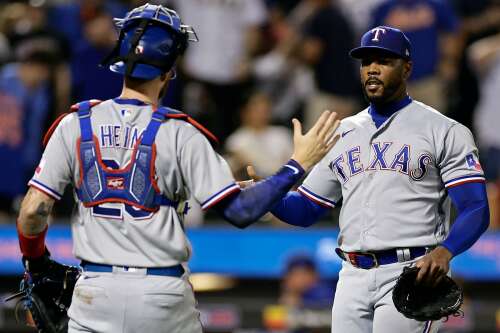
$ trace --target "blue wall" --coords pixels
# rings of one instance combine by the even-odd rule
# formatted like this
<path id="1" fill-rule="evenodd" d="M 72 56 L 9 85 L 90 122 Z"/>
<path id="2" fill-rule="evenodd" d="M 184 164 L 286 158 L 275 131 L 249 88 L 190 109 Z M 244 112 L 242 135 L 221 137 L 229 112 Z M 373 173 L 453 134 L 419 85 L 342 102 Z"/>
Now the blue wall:
<path id="1" fill-rule="evenodd" d="M 340 267 L 340 260 L 334 252 L 338 229 L 272 229 L 255 227 L 244 230 L 228 227 L 204 227 L 199 229 L 188 230 L 188 236 L 192 243 L 193 253 L 189 266 L 193 272 L 213 272 L 242 277 L 261 278 L 275 278 L 280 276 L 289 257 L 298 253 L 307 253 L 315 257 L 318 263 L 320 271 L 325 278 L 336 278 Z M 500 280 L 500 232 L 491 232 L 484 235 L 470 250 L 454 259 L 452 263 L 453 275 L 462 277 L 467 280 Z M 22 274 L 22 268 L 15 226 L 0 226 L 0 275 Z M 74 264 L 78 263 L 72 256 L 72 246 L 69 227 L 60 225 L 50 226 L 47 238 L 47 245 L 55 259 L 65 263 Z"/>

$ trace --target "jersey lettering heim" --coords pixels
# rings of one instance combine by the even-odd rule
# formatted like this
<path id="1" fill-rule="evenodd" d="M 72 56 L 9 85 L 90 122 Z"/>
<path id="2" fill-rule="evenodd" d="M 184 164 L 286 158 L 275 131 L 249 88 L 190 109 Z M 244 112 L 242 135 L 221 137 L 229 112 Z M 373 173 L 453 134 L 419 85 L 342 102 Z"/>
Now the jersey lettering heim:
<path id="1" fill-rule="evenodd" d="M 124 203 L 105 203 L 92 207 L 86 207 L 79 201 L 72 215 L 72 228 L 74 243 L 74 253 L 77 258 L 94 263 L 122 266 L 149 267 L 166 267 L 189 261 L 190 246 L 183 229 L 183 216 L 188 209 L 186 200 L 192 195 L 206 209 L 226 195 L 239 189 L 226 162 L 213 150 L 207 138 L 195 127 L 183 120 L 167 119 L 160 127 L 156 136 L 155 178 L 161 192 L 169 199 L 180 203 L 177 207 L 161 206 L 157 212 L 146 211 Z M 103 102 L 91 108 L 91 120 L 93 133 L 97 139 L 103 162 L 107 167 L 116 169 L 125 167 L 130 160 L 135 145 L 151 119 L 153 111 L 152 106 L 136 100 L 126 99 L 116 99 Z M 59 200 L 67 184 L 77 185 L 80 175 L 77 146 L 80 130 L 78 115 L 75 111 L 64 118 L 54 132 L 46 148 L 40 164 L 29 184 Z M 124 188 L 121 180 L 108 178 L 106 185 L 110 188 Z M 200 161 L 208 161 L 201 166 Z"/>
<path id="2" fill-rule="evenodd" d="M 437 245 L 443 241 L 448 233 L 450 222 L 451 200 L 447 197 L 446 189 L 466 182 L 484 179 L 482 170 L 478 162 L 478 152 L 471 133 L 466 127 L 442 115 L 433 109 L 417 101 L 412 102 L 388 118 L 380 127 L 376 127 L 367 108 L 355 116 L 344 119 L 338 130 L 342 137 L 328 154 L 312 171 L 299 189 L 302 194 L 322 205 L 332 207 L 343 201 L 340 216 L 340 227 L 339 244 L 342 250 L 350 252 Z"/>

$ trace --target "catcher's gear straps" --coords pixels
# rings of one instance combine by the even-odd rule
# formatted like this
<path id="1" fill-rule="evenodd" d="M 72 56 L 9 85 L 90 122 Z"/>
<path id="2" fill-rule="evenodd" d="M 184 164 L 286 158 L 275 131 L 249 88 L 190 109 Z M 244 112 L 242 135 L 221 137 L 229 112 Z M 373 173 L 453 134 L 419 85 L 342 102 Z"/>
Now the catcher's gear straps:
<path id="1" fill-rule="evenodd" d="M 219 141 L 217 137 L 202 125 L 188 115 L 173 109 L 169 109 L 169 113 L 167 114 L 166 118 L 178 119 L 183 120 L 188 122 L 196 128 L 215 146 L 219 144 Z M 53 133 L 61 121 L 69 114 L 73 112 L 78 111 L 79 105 L 78 103 L 71 106 L 70 112 L 64 113 L 57 117 L 55 121 L 51 125 L 45 134 L 42 141 L 43 147 L 46 147 Z M 89 101 L 92 107 L 102 102 L 100 100 L 93 99 Z"/>
<path id="2" fill-rule="evenodd" d="M 163 107 L 156 109 L 149 124 L 134 148 L 131 160 L 125 168 L 119 169 L 109 169 L 102 161 L 101 155 L 97 138 L 93 134 L 90 118 L 91 114 L 91 108 L 102 102 L 98 100 L 89 100 L 73 105 L 71 111 L 77 111 L 80 123 L 81 136 L 77 141 L 77 149 L 80 168 L 80 177 L 76 191 L 79 198 L 86 207 L 92 207 L 107 202 L 122 202 L 147 211 L 157 211 L 161 205 L 177 207 L 178 203 L 171 200 L 161 194 L 154 177 L 154 163 L 156 154 L 155 137 L 161 123 L 169 118 L 187 121 L 200 131 L 211 141 L 217 145 L 218 141 L 213 134 L 187 115 L 171 109 Z M 60 116 L 50 128 L 44 138 L 44 145 L 46 145 L 58 124 L 67 114 Z"/>
<path id="3" fill-rule="evenodd" d="M 92 207 L 107 202 L 122 202 L 147 211 L 157 211 L 161 205 L 175 207 L 179 204 L 162 195 L 155 179 L 155 170 L 154 165 L 156 150 L 154 142 L 158 129 L 168 113 L 168 109 L 164 108 L 157 109 L 153 114 L 152 118 L 142 135 L 135 145 L 130 161 L 123 169 L 110 169 L 103 163 L 98 140 L 93 134 L 90 117 L 92 105 L 90 101 L 85 101 L 78 104 L 78 114 L 81 132 L 81 136 L 77 141 L 77 155 L 80 167 L 80 178 L 76 187 L 76 193 L 85 207 Z"/>

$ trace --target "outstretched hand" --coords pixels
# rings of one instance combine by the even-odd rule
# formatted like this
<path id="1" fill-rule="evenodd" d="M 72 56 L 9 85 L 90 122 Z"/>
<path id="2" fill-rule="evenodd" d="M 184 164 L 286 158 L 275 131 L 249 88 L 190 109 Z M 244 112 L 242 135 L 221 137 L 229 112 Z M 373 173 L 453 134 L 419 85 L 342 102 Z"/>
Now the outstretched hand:
<path id="1" fill-rule="evenodd" d="M 335 131 L 339 128 L 340 123 L 335 112 L 325 111 L 310 130 L 306 134 L 302 134 L 302 127 L 300 122 L 296 119 L 292 119 L 294 130 L 294 152 L 291 158 L 298 162 L 305 171 L 308 171 L 326 155 L 339 139 L 339 134 L 335 135 Z M 253 166 L 248 165 L 247 170 L 250 180 L 236 182 L 241 188 L 251 187 L 255 182 L 263 179 L 257 175 Z"/>
<path id="2" fill-rule="evenodd" d="M 335 112 L 325 111 L 319 118 L 312 128 L 306 133 L 302 135 L 302 124 L 296 119 L 292 119 L 294 132 L 293 138 L 294 142 L 294 151 L 292 158 L 300 164 L 305 171 L 309 170 L 325 156 L 335 144 L 338 140 L 340 136 L 338 134 L 334 135 L 340 123 Z"/>

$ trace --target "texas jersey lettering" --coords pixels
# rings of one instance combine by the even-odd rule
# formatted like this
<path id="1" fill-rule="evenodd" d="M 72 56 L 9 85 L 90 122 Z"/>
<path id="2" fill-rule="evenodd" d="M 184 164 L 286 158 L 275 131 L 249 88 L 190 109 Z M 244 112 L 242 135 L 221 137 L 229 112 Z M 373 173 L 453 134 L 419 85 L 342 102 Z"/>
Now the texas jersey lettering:
<path id="1" fill-rule="evenodd" d="M 415 181 L 421 180 L 425 175 L 427 170 L 427 166 L 432 160 L 430 153 L 422 153 L 417 157 L 411 156 L 411 147 L 407 144 L 398 144 L 391 142 L 373 142 L 369 149 L 372 150 L 364 153 L 372 155 L 372 159 L 368 164 L 366 168 L 361 161 L 364 155 L 359 146 L 353 147 L 336 157 L 330 164 L 330 168 L 336 175 L 342 183 L 346 183 L 350 178 L 361 174 L 368 171 L 388 171 L 399 172 L 404 175 L 410 176 Z M 415 169 L 410 169 L 410 161 L 416 161 Z M 392 150 L 397 152 L 394 155 L 387 152 Z"/>
<path id="2" fill-rule="evenodd" d="M 413 102 L 393 115 L 380 128 L 376 127 L 367 109 L 352 117 L 344 119 L 339 129 L 341 139 L 320 164 L 315 167 L 299 189 L 301 193 L 321 204 L 331 207 L 343 202 L 340 217 L 341 231 L 338 243 L 344 251 L 376 250 L 420 246 L 424 244 L 436 244 L 444 240 L 449 226 L 451 203 L 446 194 L 446 188 L 472 181 L 485 179 L 478 159 L 478 152 L 471 133 L 467 128 L 417 101 Z M 405 225 L 404 230 L 399 227 Z"/>

